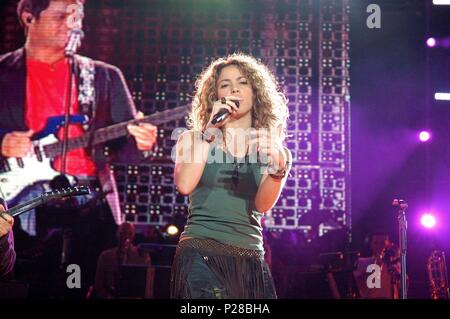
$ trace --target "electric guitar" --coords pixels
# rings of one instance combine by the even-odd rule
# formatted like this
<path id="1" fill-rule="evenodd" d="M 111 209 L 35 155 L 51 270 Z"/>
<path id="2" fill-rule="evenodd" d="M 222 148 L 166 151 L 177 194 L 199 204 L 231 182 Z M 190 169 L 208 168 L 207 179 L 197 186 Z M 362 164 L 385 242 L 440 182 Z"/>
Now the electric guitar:
<path id="1" fill-rule="evenodd" d="M 44 193 L 37 197 L 25 202 L 15 206 L 3 212 L 0 212 L 0 216 L 1 218 L 5 213 L 13 217 L 17 216 L 52 200 L 61 199 L 67 197 L 77 196 L 90 194 L 90 189 L 85 186 L 78 186 L 74 187 L 71 187 Z"/>
<path id="2" fill-rule="evenodd" d="M 33 147 L 33 153 L 23 158 L 8 158 L 3 161 L 4 172 L 0 174 L 0 191 L 4 199 L 8 202 L 21 195 L 28 187 L 51 180 L 61 173 L 53 169 L 52 164 L 53 159 L 61 154 L 63 142 L 57 139 L 56 134 L 60 128 L 64 125 L 64 116 L 50 117 L 45 128 L 40 132 L 35 134 L 32 139 Z M 158 125 L 175 120 L 183 118 L 189 112 L 189 107 L 184 105 L 171 109 L 149 115 L 141 119 L 135 119 L 119 123 L 90 132 L 78 137 L 69 139 L 67 145 L 67 151 L 82 148 L 99 144 L 128 135 L 127 125 L 131 124 L 148 123 Z M 87 118 L 82 115 L 72 115 L 69 120 L 71 124 L 87 124 Z M 66 175 L 72 184 L 75 177 Z"/>

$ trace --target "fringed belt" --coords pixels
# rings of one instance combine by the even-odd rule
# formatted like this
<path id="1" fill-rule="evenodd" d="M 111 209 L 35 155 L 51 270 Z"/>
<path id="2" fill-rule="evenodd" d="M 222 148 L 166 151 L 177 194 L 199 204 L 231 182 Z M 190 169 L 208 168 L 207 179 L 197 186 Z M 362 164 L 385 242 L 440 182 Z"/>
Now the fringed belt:
<path id="1" fill-rule="evenodd" d="M 188 277 L 191 271 L 191 266 L 194 259 L 200 254 L 206 264 L 215 276 L 219 282 L 223 284 L 225 291 L 221 298 L 244 299 L 276 298 L 276 292 L 270 272 L 264 260 L 264 252 L 262 251 L 241 248 L 221 243 L 211 239 L 201 239 L 189 237 L 189 238 L 184 237 L 178 244 L 173 266 L 172 270 L 171 285 L 171 298 L 191 298 L 193 297 Z"/>
<path id="2" fill-rule="evenodd" d="M 181 250 L 187 249 L 191 248 L 199 251 L 207 255 L 221 255 L 241 257 L 250 258 L 255 258 L 262 259 L 264 256 L 264 252 L 255 250 L 247 249 L 242 248 L 221 243 L 211 239 L 185 238 L 179 242 L 177 248 L 177 252 L 181 252 Z"/>

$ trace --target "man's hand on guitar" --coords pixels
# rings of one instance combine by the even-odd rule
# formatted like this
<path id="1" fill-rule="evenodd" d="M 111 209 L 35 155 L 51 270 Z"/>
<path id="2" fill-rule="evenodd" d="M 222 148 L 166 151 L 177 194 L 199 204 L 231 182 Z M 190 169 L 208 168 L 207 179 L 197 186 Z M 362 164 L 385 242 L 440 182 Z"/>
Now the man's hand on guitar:
<path id="1" fill-rule="evenodd" d="M 148 151 L 152 149 L 156 141 L 157 135 L 157 127 L 151 124 L 146 123 L 142 123 L 138 125 L 128 125 L 128 129 L 129 133 L 135 137 L 138 149 L 141 151 Z M 138 112 L 136 118 L 136 119 L 140 119 L 144 117 L 143 112 Z"/>
<path id="2" fill-rule="evenodd" d="M 1 149 L 1 154 L 5 157 L 13 157 L 20 158 L 24 157 L 32 152 L 32 145 L 31 138 L 34 133 L 31 129 L 28 131 L 14 131 L 5 135 L 2 142 Z"/>
<path id="3" fill-rule="evenodd" d="M 14 221 L 13 217 L 7 214 L 1 214 L 1 212 L 5 211 L 4 207 L 1 204 L 0 206 L 0 237 L 2 237 L 9 233 L 13 227 Z"/>

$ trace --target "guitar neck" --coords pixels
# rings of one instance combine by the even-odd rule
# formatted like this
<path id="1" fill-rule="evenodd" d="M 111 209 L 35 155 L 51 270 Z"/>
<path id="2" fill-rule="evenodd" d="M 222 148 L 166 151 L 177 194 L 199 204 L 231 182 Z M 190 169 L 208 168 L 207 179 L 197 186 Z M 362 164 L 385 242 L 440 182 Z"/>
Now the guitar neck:
<path id="1" fill-rule="evenodd" d="M 47 192 L 40 196 L 27 201 L 23 203 L 17 205 L 4 212 L 0 212 L 0 218 L 4 214 L 8 214 L 13 217 L 17 216 L 21 214 L 39 206 L 47 202 L 52 200 L 61 199 L 67 197 L 86 195 L 90 193 L 90 189 L 85 186 L 77 186 L 63 189 L 60 189 L 49 192 Z"/>
<path id="2" fill-rule="evenodd" d="M 135 121 L 129 121 L 129 122 L 117 124 L 106 128 L 97 130 L 93 132 L 89 132 L 79 137 L 69 139 L 67 147 L 68 151 L 80 148 L 84 148 L 89 146 L 89 145 L 93 146 L 102 143 L 125 136 L 126 136 L 128 132 L 126 128 L 128 124 Z M 61 154 L 63 144 L 64 143 L 60 142 L 55 143 L 44 146 L 44 152 L 48 158 L 53 158 Z"/>
<path id="3" fill-rule="evenodd" d="M 87 133 L 79 137 L 69 139 L 67 147 L 69 151 L 80 148 L 84 148 L 104 143 L 128 135 L 127 127 L 129 124 L 150 123 L 154 125 L 158 125 L 175 120 L 183 118 L 187 114 L 189 110 L 187 106 L 180 106 L 175 108 L 149 115 L 141 119 L 135 119 L 119 123 Z M 46 157 L 53 158 L 61 154 L 63 143 L 61 142 L 55 142 L 57 143 L 50 144 L 43 147 Z"/>
<path id="4" fill-rule="evenodd" d="M 24 203 L 18 205 L 8 210 L 6 213 L 13 217 L 14 217 L 32 209 L 37 207 L 43 203 L 44 203 L 44 200 L 40 197 L 38 197 Z"/>

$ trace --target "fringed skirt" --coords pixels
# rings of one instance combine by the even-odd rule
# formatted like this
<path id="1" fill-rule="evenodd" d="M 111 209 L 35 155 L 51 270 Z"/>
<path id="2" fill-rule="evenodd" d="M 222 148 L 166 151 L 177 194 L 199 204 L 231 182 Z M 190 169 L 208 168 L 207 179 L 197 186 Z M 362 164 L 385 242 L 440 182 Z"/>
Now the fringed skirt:
<path id="1" fill-rule="evenodd" d="M 260 251 L 245 249 L 220 243 L 214 240 L 208 239 L 187 238 L 180 241 L 177 248 L 172 268 L 171 279 L 171 298 L 178 299 L 226 299 L 276 299 L 276 292 L 270 270 L 264 259 L 264 253 Z"/>

